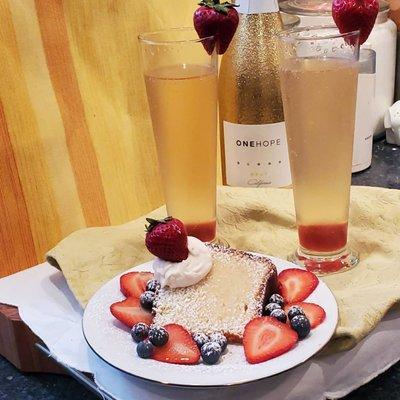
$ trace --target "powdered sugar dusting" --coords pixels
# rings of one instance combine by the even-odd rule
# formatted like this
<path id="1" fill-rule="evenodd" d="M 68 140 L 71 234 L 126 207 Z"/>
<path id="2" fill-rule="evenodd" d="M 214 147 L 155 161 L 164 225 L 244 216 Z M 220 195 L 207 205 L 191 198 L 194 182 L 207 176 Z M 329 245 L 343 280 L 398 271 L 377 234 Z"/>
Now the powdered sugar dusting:
<path id="1" fill-rule="evenodd" d="M 209 245 L 212 252 L 213 266 L 207 277 L 197 284 L 190 287 L 177 289 L 164 288 L 160 290 L 156 299 L 154 310 L 156 314 L 154 322 L 159 325 L 165 325 L 171 323 L 176 323 L 181 325 L 192 332 L 201 332 L 208 334 L 215 332 L 222 332 L 232 341 L 241 341 L 246 323 L 255 317 L 261 315 L 264 301 L 266 285 L 271 275 L 276 275 L 276 268 L 268 258 L 247 253 L 243 251 L 222 247 L 218 245 Z"/>

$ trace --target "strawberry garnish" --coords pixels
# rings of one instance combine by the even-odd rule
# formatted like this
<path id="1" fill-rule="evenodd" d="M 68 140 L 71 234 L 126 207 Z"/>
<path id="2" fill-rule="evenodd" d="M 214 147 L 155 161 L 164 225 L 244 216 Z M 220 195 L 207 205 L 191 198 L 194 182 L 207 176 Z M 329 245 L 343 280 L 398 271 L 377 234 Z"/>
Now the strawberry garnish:
<path id="1" fill-rule="evenodd" d="M 163 327 L 167 330 L 169 337 L 167 344 L 161 347 L 156 347 L 154 353 L 153 358 L 158 361 L 177 364 L 198 364 L 200 357 L 200 352 L 194 340 L 188 331 L 180 325 L 176 324 L 170 324 Z"/>
<path id="2" fill-rule="evenodd" d="M 125 297 L 131 297 L 140 298 L 141 294 L 146 291 L 146 285 L 148 281 L 154 278 L 154 274 L 149 272 L 130 272 L 125 274 L 120 277 L 120 288 Z"/>
<path id="3" fill-rule="evenodd" d="M 297 303 L 285 305 L 284 309 L 285 309 L 286 314 L 287 313 L 290 307 L 293 306 L 298 306 L 302 308 L 304 312 L 310 323 L 312 329 L 316 328 L 319 325 L 325 320 L 326 316 L 325 310 L 320 306 L 314 303 L 300 302 Z"/>
<path id="4" fill-rule="evenodd" d="M 228 2 L 220 3 L 220 0 L 203 0 L 199 3 L 200 7 L 195 12 L 193 18 L 194 26 L 200 38 L 214 37 L 214 41 L 204 41 L 203 44 L 207 52 L 211 54 L 216 46 L 217 54 L 224 54 L 226 51 L 236 31 L 239 21 L 239 17 L 238 12 L 234 9 L 238 6 Z"/>
<path id="5" fill-rule="evenodd" d="M 125 300 L 112 304 L 110 307 L 111 314 L 121 322 L 128 327 L 131 328 L 136 324 L 140 322 L 146 323 L 149 326 L 152 322 L 153 318 L 152 314 L 143 309 L 140 304 L 140 300 L 136 298 L 132 297 Z"/>
<path id="6" fill-rule="evenodd" d="M 252 364 L 260 363 L 279 356 L 285 353 L 294 347 L 298 340 L 297 333 L 287 325 L 271 317 L 259 317 L 252 320 L 246 325 L 244 333 L 243 342 L 245 354 L 247 361 Z"/>
<path id="7" fill-rule="evenodd" d="M 168 217 L 162 220 L 156 220 L 149 218 L 145 219 L 150 223 L 146 227 L 147 231 L 145 243 L 148 250 L 154 255 L 164 260 L 174 262 L 179 262 L 187 259 L 189 253 L 187 245 L 187 234 L 185 226 L 179 219 Z"/>
<path id="8" fill-rule="evenodd" d="M 291 304 L 291 303 L 300 302 L 306 299 L 315 289 L 318 285 L 319 281 L 317 277 L 312 273 L 306 270 L 293 268 L 282 271 L 278 276 L 278 285 L 280 293 L 283 297 L 285 302 Z"/>
<path id="9" fill-rule="evenodd" d="M 360 37 L 359 42 L 361 46 L 368 38 L 372 30 L 379 11 L 379 0 L 333 0 L 332 5 L 332 15 L 335 22 L 341 33 L 348 33 L 353 31 L 360 30 Z M 350 39 L 349 43 L 354 45 L 356 41 Z"/>

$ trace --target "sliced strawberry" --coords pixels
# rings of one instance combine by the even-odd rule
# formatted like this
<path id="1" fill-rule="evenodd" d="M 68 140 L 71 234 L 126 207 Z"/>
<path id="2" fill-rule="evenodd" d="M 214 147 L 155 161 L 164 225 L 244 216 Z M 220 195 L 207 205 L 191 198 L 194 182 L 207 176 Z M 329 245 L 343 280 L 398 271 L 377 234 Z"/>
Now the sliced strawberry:
<path id="1" fill-rule="evenodd" d="M 125 325 L 130 328 L 137 323 L 142 322 L 148 325 L 152 323 L 153 318 L 152 314 L 142 308 L 140 304 L 140 300 L 136 298 L 132 297 L 125 300 L 115 303 L 110 306 L 110 310 L 113 316 Z"/>
<path id="2" fill-rule="evenodd" d="M 200 352 L 190 333 L 180 325 L 176 324 L 170 324 L 163 327 L 168 331 L 169 339 L 166 345 L 159 347 L 155 347 L 153 358 L 162 362 L 178 364 L 198 364 L 200 357 Z"/>
<path id="3" fill-rule="evenodd" d="M 252 364 L 260 363 L 279 356 L 285 353 L 294 347 L 298 340 L 297 333 L 287 325 L 271 317 L 257 317 L 249 322 L 245 328 L 243 340 L 245 355 L 248 362 Z"/>
<path id="4" fill-rule="evenodd" d="M 311 325 L 311 329 L 315 328 L 319 325 L 325 320 L 326 316 L 325 310 L 320 306 L 314 303 L 300 302 L 297 303 L 289 304 L 284 307 L 286 313 L 287 313 L 290 307 L 294 305 L 301 307 L 305 313 Z"/>
<path id="5" fill-rule="evenodd" d="M 306 299 L 315 289 L 318 285 L 319 281 L 317 277 L 312 273 L 308 271 L 300 269 L 293 268 L 291 269 L 287 269 L 281 272 L 278 276 L 278 285 L 280 293 L 283 297 L 285 302 L 291 304 L 291 303 L 300 302 Z"/>
<path id="6" fill-rule="evenodd" d="M 148 281 L 154 278 L 154 274 L 147 272 L 130 272 L 125 274 L 120 277 L 120 288 L 125 297 L 131 297 L 140 298 L 140 296 L 146 289 L 146 285 Z"/>

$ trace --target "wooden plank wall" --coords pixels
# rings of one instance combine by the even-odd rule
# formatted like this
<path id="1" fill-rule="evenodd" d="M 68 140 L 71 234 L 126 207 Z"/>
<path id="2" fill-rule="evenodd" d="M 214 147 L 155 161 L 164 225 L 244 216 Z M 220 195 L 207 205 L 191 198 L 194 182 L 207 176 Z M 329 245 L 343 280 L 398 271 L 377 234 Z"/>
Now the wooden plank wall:
<path id="1" fill-rule="evenodd" d="M 176 0 L 166 2 L 158 0 L 0 0 L 0 130 L 0 277 L 41 262 L 46 251 L 71 232 L 82 227 L 123 223 L 159 206 L 162 201 L 154 144 L 141 72 L 137 36 L 139 32 L 174 26 L 189 26 L 196 2 Z"/>

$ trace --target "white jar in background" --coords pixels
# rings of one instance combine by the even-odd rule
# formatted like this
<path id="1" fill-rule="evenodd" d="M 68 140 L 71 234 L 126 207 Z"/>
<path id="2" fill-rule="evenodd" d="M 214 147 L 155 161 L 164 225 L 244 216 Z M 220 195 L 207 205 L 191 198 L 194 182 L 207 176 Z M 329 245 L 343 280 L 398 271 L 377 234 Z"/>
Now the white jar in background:
<path id="1" fill-rule="evenodd" d="M 375 86 L 376 78 L 375 70 L 376 66 L 376 54 L 374 50 L 362 49 L 360 53 L 360 67 L 358 81 L 357 103 L 353 152 L 353 157 L 352 172 L 359 172 L 371 166 L 372 156 L 373 134 L 375 125 L 374 106 Z"/>
<path id="2" fill-rule="evenodd" d="M 378 134 L 384 132 L 384 116 L 388 108 L 392 105 L 394 100 L 396 57 L 397 28 L 395 23 L 388 18 L 389 6 L 386 1 L 380 0 L 380 10 L 374 27 L 369 38 L 362 48 L 375 50 L 376 54 L 376 86 L 374 106 L 374 134 Z M 325 25 L 334 23 L 331 13 L 332 0 L 285 0 L 279 2 L 279 6 L 282 12 L 296 15 L 300 17 L 300 26 Z"/>
<path id="3" fill-rule="evenodd" d="M 396 25 L 392 20 L 388 18 L 389 11 L 389 7 L 387 3 L 381 2 L 380 10 L 374 27 L 368 39 L 361 48 L 371 49 L 376 52 L 376 85 L 375 102 L 374 125 L 374 132 L 379 133 L 384 132 L 384 117 L 386 112 L 393 103 L 394 99 L 396 64 L 396 55 L 397 29 Z"/>

